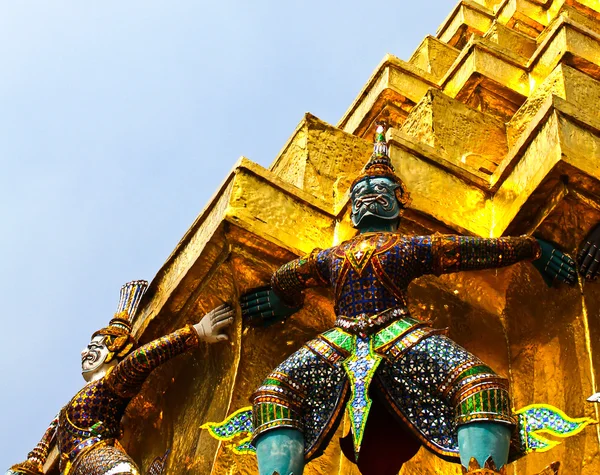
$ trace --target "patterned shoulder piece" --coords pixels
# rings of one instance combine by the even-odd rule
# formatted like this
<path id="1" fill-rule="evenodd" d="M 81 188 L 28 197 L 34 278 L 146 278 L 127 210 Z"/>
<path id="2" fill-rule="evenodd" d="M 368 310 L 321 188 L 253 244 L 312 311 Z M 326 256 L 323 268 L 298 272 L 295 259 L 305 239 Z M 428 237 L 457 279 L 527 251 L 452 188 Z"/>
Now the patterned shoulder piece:
<path id="1" fill-rule="evenodd" d="M 329 258 L 330 250 L 314 249 L 311 253 L 306 256 L 296 259 L 287 263 L 278 269 L 273 275 L 271 281 L 271 286 L 274 292 L 287 304 L 293 307 L 302 305 L 302 291 L 307 288 L 319 286 L 325 286 L 329 284 Z"/>

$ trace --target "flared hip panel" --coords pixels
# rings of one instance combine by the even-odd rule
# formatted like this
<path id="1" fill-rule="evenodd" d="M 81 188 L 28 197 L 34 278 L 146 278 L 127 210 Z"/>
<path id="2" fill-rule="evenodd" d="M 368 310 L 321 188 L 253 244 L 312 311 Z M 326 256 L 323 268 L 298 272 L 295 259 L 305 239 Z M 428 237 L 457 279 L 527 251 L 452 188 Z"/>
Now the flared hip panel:
<path id="1" fill-rule="evenodd" d="M 457 428 L 462 424 L 478 421 L 494 421 L 510 425 L 514 424 L 506 379 L 498 375 L 478 358 L 439 332 L 421 328 L 412 328 L 378 350 L 376 337 L 367 337 L 374 355 L 382 359 L 375 371 L 373 380 L 380 390 L 390 411 L 399 417 L 424 445 L 441 456 L 455 461 L 458 456 Z M 352 388 L 345 363 L 357 358 L 357 339 L 337 329 L 333 339 L 331 330 L 309 342 L 289 357 L 270 374 L 253 396 L 253 414 L 254 442 L 264 432 L 280 427 L 293 428 L 302 432 L 305 440 L 305 459 L 310 459 L 319 455 L 335 429 Z M 352 394 L 360 389 L 368 394 L 370 387 L 357 387 Z"/>
<path id="2" fill-rule="evenodd" d="M 254 440 L 267 431 L 283 427 L 299 429 L 303 434 L 305 445 L 305 458 L 309 459 L 318 456 L 330 433 L 337 426 L 343 407 L 348 387 L 347 378 L 342 368 L 314 349 L 322 344 L 322 340 L 317 339 L 309 342 L 289 357 L 272 372 L 253 395 L 253 414 Z"/>
<path id="3" fill-rule="evenodd" d="M 476 421 L 494 421 L 511 425 L 515 422 L 512 415 L 507 380 L 498 375 L 478 358 L 444 335 L 432 334 L 415 345 L 400 357 L 381 365 L 376 375 L 376 380 L 392 409 L 401 419 L 405 421 L 425 446 L 444 457 L 454 459 L 458 456 L 457 426 Z"/>
<path id="4" fill-rule="evenodd" d="M 74 461 L 70 475 L 140 475 L 140 470 L 132 459 L 122 450 L 112 445 L 100 442 L 88 450 L 81 453 Z"/>

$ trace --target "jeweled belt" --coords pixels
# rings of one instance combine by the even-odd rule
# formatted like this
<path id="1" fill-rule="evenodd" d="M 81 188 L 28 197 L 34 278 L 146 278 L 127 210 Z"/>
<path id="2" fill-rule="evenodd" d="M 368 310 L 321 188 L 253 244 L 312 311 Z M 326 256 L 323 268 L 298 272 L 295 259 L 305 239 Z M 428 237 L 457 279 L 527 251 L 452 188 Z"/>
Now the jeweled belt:
<path id="1" fill-rule="evenodd" d="M 64 417 L 61 420 L 61 427 L 66 430 L 69 434 L 78 438 L 83 439 L 98 436 L 102 438 L 112 438 L 120 436 L 120 430 L 112 428 L 109 426 L 105 425 L 103 421 L 98 421 L 91 426 L 85 429 L 77 427 L 69 418 L 65 411 Z"/>
<path id="2" fill-rule="evenodd" d="M 362 314 L 353 317 L 349 317 L 341 315 L 336 318 L 335 325 L 336 326 L 356 335 L 363 336 L 369 335 L 375 332 L 390 322 L 399 318 L 405 317 L 409 315 L 409 313 L 407 309 L 403 307 L 396 307 L 384 311 L 374 315 Z"/>
<path id="3" fill-rule="evenodd" d="M 104 440 L 100 437 L 96 436 L 97 437 L 91 437 L 81 442 L 74 448 L 69 452 L 68 457 L 72 463 L 76 457 L 85 449 L 93 446 Z"/>

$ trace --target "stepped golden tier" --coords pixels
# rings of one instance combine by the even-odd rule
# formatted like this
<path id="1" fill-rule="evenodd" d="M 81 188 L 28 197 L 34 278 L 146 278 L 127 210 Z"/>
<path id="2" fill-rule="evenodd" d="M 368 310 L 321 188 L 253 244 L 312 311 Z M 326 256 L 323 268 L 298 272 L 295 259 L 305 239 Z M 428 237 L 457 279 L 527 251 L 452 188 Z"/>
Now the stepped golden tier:
<path id="1" fill-rule="evenodd" d="M 461 0 L 434 36 L 426 37 L 407 62 L 387 54 L 336 127 L 307 113 L 268 170 L 242 157 L 152 281 L 133 327 L 142 344 L 169 333 L 223 302 L 231 302 L 250 289 L 266 284 L 277 267 L 316 248 L 327 248 L 352 237 L 348 188 L 369 157 L 377 120 L 385 119 L 392 128 L 387 135 L 392 163 L 413 197 L 399 230 L 404 234 L 458 233 L 486 237 L 535 233 L 571 254 L 600 218 L 600 0 Z M 449 336 L 509 379 L 514 408 L 541 401 L 562 408 L 569 414 L 600 419 L 599 406 L 586 402 L 586 397 L 598 390 L 600 375 L 600 283 L 580 280 L 575 286 L 549 289 L 529 263 L 503 269 L 419 278 L 408 290 L 412 316 L 432 321 L 435 328 L 449 327 Z M 161 367 L 130 406 L 122 445 L 144 469 L 158 453 L 171 449 L 167 474 L 257 474 L 255 458 L 240 456 L 199 428 L 207 421 L 219 421 L 243 406 L 268 373 L 306 341 L 333 325 L 332 295 L 319 289 L 309 291 L 304 308 L 283 324 L 260 329 L 245 327 L 238 314 L 229 347 L 207 347 Z M 596 474 L 600 472 L 600 428 L 592 426 L 549 451 L 529 455 L 508 466 L 507 474 L 537 474 L 558 460 L 564 474 Z M 306 466 L 305 474 L 358 474 L 355 465 L 342 454 L 337 440 L 349 431 L 346 418 L 322 456 Z M 460 466 L 443 461 L 423 448 L 402 470 L 401 474 L 460 474 Z"/>

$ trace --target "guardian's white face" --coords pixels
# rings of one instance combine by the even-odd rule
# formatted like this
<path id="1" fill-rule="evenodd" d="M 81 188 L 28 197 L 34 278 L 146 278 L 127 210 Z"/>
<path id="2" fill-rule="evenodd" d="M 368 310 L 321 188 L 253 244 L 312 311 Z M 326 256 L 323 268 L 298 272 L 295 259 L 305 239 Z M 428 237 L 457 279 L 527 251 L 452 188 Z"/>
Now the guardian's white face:
<path id="1" fill-rule="evenodd" d="M 96 373 L 103 369 L 106 360 L 110 352 L 104 342 L 106 337 L 101 335 L 98 335 L 93 338 L 87 346 L 81 353 L 82 359 L 82 372 L 83 378 L 87 381 L 91 381 Z"/>

